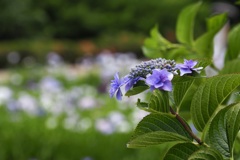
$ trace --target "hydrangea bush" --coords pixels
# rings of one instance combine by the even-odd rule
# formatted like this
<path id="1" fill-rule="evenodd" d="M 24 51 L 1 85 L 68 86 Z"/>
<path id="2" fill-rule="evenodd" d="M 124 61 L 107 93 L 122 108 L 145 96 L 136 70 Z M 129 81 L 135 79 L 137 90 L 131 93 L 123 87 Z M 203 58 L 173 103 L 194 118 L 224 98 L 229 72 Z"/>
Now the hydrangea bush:
<path id="1" fill-rule="evenodd" d="M 143 62 L 130 70 L 129 74 L 121 77 L 116 73 L 110 87 L 110 96 L 121 100 L 123 95 L 123 88 L 125 87 L 125 96 L 129 97 L 144 92 L 150 93 L 150 98 L 146 101 L 138 99 L 136 106 L 150 113 L 140 121 L 127 145 L 130 148 L 140 148 L 155 145 L 171 143 L 171 146 L 165 154 L 164 159 L 169 160 L 182 159 L 180 160 L 191 159 L 216 160 L 231 159 L 238 157 L 238 147 L 233 146 L 239 146 L 238 134 L 240 127 L 240 105 L 239 101 L 240 71 L 239 67 L 240 63 L 239 55 L 240 53 L 240 48 L 236 41 L 240 39 L 240 29 L 239 25 L 235 26 L 230 32 L 228 39 L 228 47 L 225 58 L 225 65 L 221 71 L 216 68 L 212 60 L 213 54 L 213 42 L 215 34 L 223 27 L 227 20 L 226 14 L 220 14 L 209 18 L 207 22 L 208 27 L 207 32 L 195 39 L 193 37 L 193 27 L 195 16 L 202 3 L 197 3 L 185 8 L 180 14 L 178 19 L 176 32 L 179 43 L 174 44 L 165 39 L 161 35 L 155 26 L 151 33 L 151 37 L 146 39 L 143 48 L 145 55 L 153 60 Z M 215 70 L 219 74 L 214 76 L 205 76 L 206 67 Z M 171 60 L 166 59 L 174 59 L 177 61 Z"/>

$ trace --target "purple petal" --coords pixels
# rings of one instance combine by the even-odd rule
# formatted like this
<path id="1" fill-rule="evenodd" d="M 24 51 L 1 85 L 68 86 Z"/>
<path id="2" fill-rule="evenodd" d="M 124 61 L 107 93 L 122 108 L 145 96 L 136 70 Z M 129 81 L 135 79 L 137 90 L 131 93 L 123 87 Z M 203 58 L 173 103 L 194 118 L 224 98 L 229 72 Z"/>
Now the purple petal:
<path id="1" fill-rule="evenodd" d="M 149 86 L 150 84 L 150 89 L 152 90 L 158 88 L 163 90 L 170 91 L 172 90 L 172 86 L 171 81 L 173 77 L 173 74 L 169 72 L 165 69 L 162 70 L 158 69 L 154 69 L 152 73 L 152 75 L 147 75 L 146 82 Z"/>
<path id="2" fill-rule="evenodd" d="M 197 61 L 189 60 L 184 59 L 184 65 L 188 66 L 189 68 L 193 68 L 197 63 Z"/>
<path id="3" fill-rule="evenodd" d="M 197 68 L 191 69 L 199 73 L 202 68 L 203 70 L 203 67 L 199 67 Z"/>
<path id="4" fill-rule="evenodd" d="M 147 74 L 146 83 L 150 85 L 153 85 L 157 82 L 158 78 L 157 80 L 156 76 L 152 75 L 149 74 L 148 76 Z"/>
<path id="5" fill-rule="evenodd" d="M 170 71 L 169 73 L 166 69 L 163 69 L 162 72 L 163 76 L 167 77 L 168 80 L 172 80 L 173 79 L 173 75 Z"/>
<path id="6" fill-rule="evenodd" d="M 165 84 L 161 82 L 159 83 L 154 85 L 155 88 L 159 88 L 163 86 Z"/>
<path id="7" fill-rule="evenodd" d="M 138 78 L 130 79 L 126 82 L 125 91 L 127 92 L 131 87 L 132 89 L 133 85 L 137 83 L 140 79 L 140 77 L 136 77 Z"/>
<path id="8" fill-rule="evenodd" d="M 160 88 L 163 90 L 168 91 L 172 91 L 172 83 L 170 81 L 166 81 L 163 86 L 163 87 Z"/>
<path id="9" fill-rule="evenodd" d="M 114 78 L 114 80 L 119 80 L 119 76 L 118 73 L 119 72 L 115 73 Z"/>
<path id="10" fill-rule="evenodd" d="M 114 88 L 110 88 L 109 93 L 110 97 L 112 98 L 113 97 L 116 90 Z"/>
<path id="11" fill-rule="evenodd" d="M 157 89 L 153 86 L 150 86 L 150 90 L 153 91 L 155 89 Z"/>
<path id="12" fill-rule="evenodd" d="M 191 73 L 193 72 L 189 69 L 180 69 L 180 76 L 184 76 L 182 75 Z"/>
<path id="13" fill-rule="evenodd" d="M 120 89 L 118 89 L 116 96 L 117 100 L 122 100 L 122 93 Z"/>

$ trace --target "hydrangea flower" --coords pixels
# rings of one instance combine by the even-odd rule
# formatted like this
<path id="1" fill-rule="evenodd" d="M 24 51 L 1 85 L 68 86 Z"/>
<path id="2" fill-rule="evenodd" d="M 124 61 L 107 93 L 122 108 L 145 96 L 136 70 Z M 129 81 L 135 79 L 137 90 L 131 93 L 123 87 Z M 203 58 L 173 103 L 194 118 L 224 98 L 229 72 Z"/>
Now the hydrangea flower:
<path id="1" fill-rule="evenodd" d="M 122 98 L 122 93 L 120 87 L 124 84 L 124 80 L 120 79 L 118 74 L 117 72 L 114 76 L 114 78 L 115 79 L 111 80 L 110 89 L 109 91 L 110 97 L 113 97 L 116 92 L 116 98 L 119 100 L 123 99 Z"/>
<path id="2" fill-rule="evenodd" d="M 124 77 L 124 84 L 126 84 L 125 89 L 126 92 L 132 88 L 134 84 L 135 85 L 141 78 L 142 77 L 131 78 L 127 75 L 125 79 Z"/>
<path id="3" fill-rule="evenodd" d="M 173 75 L 170 71 L 169 73 L 166 69 L 159 70 L 161 69 L 154 69 L 152 72 L 152 74 L 147 75 L 146 82 L 149 86 L 150 84 L 150 88 L 151 90 L 156 89 L 158 89 L 168 91 L 172 91 L 172 85 L 171 80 L 173 79 Z"/>
<path id="4" fill-rule="evenodd" d="M 169 72 L 174 73 L 172 74 L 177 74 L 176 71 L 177 71 L 176 64 L 174 60 L 167 60 L 163 58 L 152 59 L 154 60 L 145 61 L 143 62 L 131 69 L 131 73 L 130 71 L 129 76 L 130 78 L 134 78 L 141 77 L 145 79 L 148 74 L 152 74 L 152 71 L 155 69 L 165 69 Z"/>
<path id="5" fill-rule="evenodd" d="M 200 71 L 203 67 L 193 68 L 196 66 L 197 62 L 198 61 L 188 60 L 184 59 L 184 64 L 177 64 L 176 67 L 177 68 L 180 70 L 180 76 L 183 76 L 185 74 L 190 74 L 194 71 L 195 71 L 199 73 Z"/>

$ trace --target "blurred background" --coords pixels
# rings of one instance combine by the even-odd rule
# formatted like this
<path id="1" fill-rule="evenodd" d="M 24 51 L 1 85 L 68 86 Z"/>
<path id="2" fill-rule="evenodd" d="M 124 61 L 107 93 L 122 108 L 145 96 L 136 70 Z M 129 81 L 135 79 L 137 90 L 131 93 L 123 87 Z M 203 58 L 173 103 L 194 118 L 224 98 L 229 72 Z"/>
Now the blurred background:
<path id="1" fill-rule="evenodd" d="M 127 149 L 126 144 L 130 138 L 133 131 L 140 119 L 148 113 L 135 108 L 135 102 L 139 96 L 144 99 L 147 95 L 143 94 L 136 97 L 126 98 L 120 102 L 110 98 L 108 94 L 110 81 L 117 70 L 123 76 L 129 72 L 130 68 L 144 59 L 141 47 L 145 38 L 149 36 L 150 29 L 157 24 L 162 35 L 172 42 L 176 42 L 175 27 L 178 14 L 187 5 L 198 1 L 188 0 L 161 0 L 141 1 L 133 0 L 129 1 L 123 0 L 114 1 L 110 0 L 74 0 L 70 1 L 58 0 L 43 0 L 39 1 L 27 0 L 0 0 L 0 128 L 0 159 L 11 160 L 15 159 L 22 160 L 45 160 L 52 159 L 63 160 L 68 159 L 75 160 L 106 160 L 110 159 L 123 160 L 134 160 L 161 159 L 160 149 L 168 149 L 168 145 L 156 146 L 144 149 Z M 204 2 L 197 16 L 196 29 L 196 35 L 203 33 L 205 29 L 205 22 L 206 18 L 218 12 L 229 10 L 234 1 L 209 1 Z M 233 16 L 229 15 L 231 23 L 236 23 L 239 18 L 238 13 Z M 239 13 L 239 9 L 235 7 L 234 9 Z"/>

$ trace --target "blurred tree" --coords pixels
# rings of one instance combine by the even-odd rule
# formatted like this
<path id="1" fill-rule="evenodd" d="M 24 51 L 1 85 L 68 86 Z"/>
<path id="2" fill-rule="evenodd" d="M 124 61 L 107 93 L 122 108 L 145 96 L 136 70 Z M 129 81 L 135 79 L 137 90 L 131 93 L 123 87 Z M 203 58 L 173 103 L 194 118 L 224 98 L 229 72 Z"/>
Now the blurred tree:
<path id="1" fill-rule="evenodd" d="M 1 11 L 0 12 L 0 39 L 10 39 L 35 37 L 54 38 L 66 38 L 77 39 L 101 35 L 106 33 L 110 34 L 122 31 L 124 30 L 132 32 L 139 32 L 148 34 L 150 28 L 157 22 L 163 32 L 174 30 L 177 16 L 182 7 L 192 2 L 191 0 L 171 0 L 173 1 L 165 0 L 160 1 L 156 0 L 148 1 L 144 0 L 140 1 L 134 0 L 130 1 L 124 0 L 113 1 L 109 0 L 102 1 L 98 0 L 83 0 L 79 1 L 75 0 L 70 1 L 58 0 L 43 0 L 39 1 L 27 0 L 0 0 Z"/>

